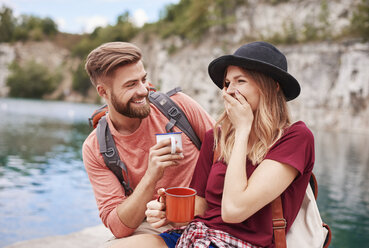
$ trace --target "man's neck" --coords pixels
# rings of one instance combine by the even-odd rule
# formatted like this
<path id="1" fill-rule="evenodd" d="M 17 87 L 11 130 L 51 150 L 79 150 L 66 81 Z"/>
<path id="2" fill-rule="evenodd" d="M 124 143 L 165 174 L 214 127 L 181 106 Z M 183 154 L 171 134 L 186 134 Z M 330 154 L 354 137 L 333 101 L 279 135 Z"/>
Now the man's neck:
<path id="1" fill-rule="evenodd" d="M 142 120 L 138 118 L 130 118 L 122 115 L 118 113 L 109 113 L 109 116 L 111 121 L 114 126 L 114 127 L 119 133 L 123 135 L 127 135 L 131 134 L 136 131 L 139 127 L 141 123 Z"/>

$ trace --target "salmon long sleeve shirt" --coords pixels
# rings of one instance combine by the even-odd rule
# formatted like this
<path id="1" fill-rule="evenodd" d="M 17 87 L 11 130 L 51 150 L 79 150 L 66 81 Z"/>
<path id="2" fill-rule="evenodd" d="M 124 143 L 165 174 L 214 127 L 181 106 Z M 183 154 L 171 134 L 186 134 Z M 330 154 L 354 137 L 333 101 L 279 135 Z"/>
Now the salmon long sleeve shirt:
<path id="1" fill-rule="evenodd" d="M 82 150 L 84 164 L 93 189 L 100 217 L 105 226 L 109 228 L 115 237 L 119 238 L 131 235 L 136 230 L 126 226 L 120 219 L 117 213 L 117 206 L 126 199 L 124 190 L 119 181 L 110 169 L 105 165 L 104 160 L 99 150 L 99 146 L 95 128 L 84 142 Z M 130 185 L 134 189 L 140 181 L 148 167 L 148 161 L 149 149 L 156 144 L 156 139 L 155 134 L 166 132 L 165 127 L 169 120 L 150 102 L 151 112 L 147 118 L 143 119 L 138 129 L 133 133 L 129 135 L 122 135 L 115 129 L 108 115 L 107 116 L 108 124 L 118 150 L 120 158 L 127 166 Z M 184 159 L 180 162 L 178 166 L 167 168 L 161 180 L 159 180 L 156 186 L 156 192 L 158 188 L 164 188 L 178 186 L 189 186 L 196 164 L 199 155 L 199 151 L 189 138 L 182 132 L 182 139 Z M 170 97 L 175 101 L 178 106 L 182 108 L 195 132 L 202 142 L 207 130 L 213 128 L 214 122 L 212 118 L 205 112 L 201 106 L 188 96 L 182 93 L 178 93 Z M 181 131 L 177 127 L 173 127 L 175 132 Z"/>

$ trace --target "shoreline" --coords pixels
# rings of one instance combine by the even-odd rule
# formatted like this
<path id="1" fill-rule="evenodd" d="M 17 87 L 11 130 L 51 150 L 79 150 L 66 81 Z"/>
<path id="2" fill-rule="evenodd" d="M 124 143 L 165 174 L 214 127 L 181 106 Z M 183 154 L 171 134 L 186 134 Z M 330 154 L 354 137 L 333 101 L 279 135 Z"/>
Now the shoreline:
<path id="1" fill-rule="evenodd" d="M 76 232 L 64 235 L 60 235 L 52 236 L 41 238 L 17 242 L 4 247 L 5 248 L 66 248 L 64 247 L 73 248 L 89 248 L 93 247 L 102 248 L 106 246 L 107 241 L 113 238 L 113 235 L 108 228 L 107 229 L 102 223 L 101 225 L 89 227 Z"/>

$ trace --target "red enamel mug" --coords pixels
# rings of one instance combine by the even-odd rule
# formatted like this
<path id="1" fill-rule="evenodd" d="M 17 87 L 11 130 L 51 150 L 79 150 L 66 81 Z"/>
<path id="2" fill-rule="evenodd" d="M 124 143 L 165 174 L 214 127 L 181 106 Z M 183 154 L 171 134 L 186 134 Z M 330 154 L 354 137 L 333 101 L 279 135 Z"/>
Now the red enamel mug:
<path id="1" fill-rule="evenodd" d="M 170 221 L 177 223 L 181 223 L 190 222 L 194 217 L 195 201 L 195 197 L 197 193 L 195 189 L 190 188 L 186 187 L 173 187 L 165 190 L 165 194 L 166 214 L 166 218 Z"/>

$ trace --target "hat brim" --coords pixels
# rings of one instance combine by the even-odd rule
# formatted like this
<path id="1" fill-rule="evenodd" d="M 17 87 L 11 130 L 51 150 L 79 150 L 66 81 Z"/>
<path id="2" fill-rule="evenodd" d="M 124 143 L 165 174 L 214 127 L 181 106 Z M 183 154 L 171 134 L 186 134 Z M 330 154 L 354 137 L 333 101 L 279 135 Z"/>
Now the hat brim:
<path id="1" fill-rule="evenodd" d="M 285 96 L 287 101 L 291 100 L 295 98 L 299 95 L 301 90 L 298 81 L 291 75 L 285 71 L 277 67 L 265 62 L 260 61 L 237 56 L 235 55 L 224 55 L 214 60 L 209 64 L 208 71 L 209 75 L 214 83 L 221 89 L 223 88 L 223 84 L 225 73 L 226 68 L 230 65 L 239 66 L 243 68 L 251 70 L 260 72 L 269 76 L 278 82 Z"/>

